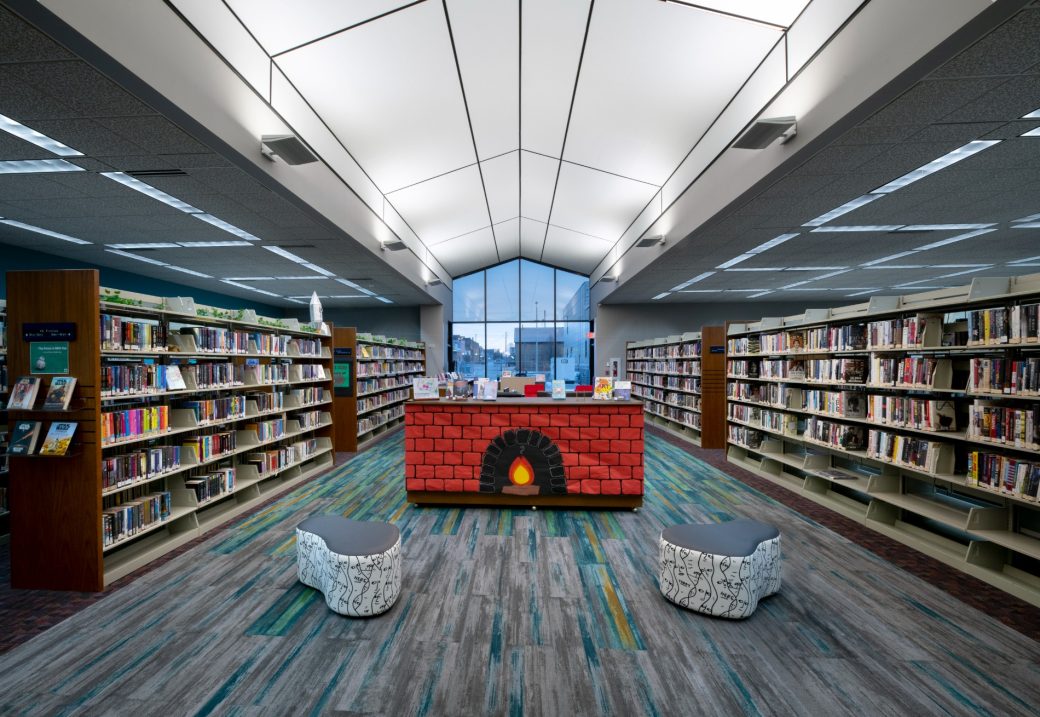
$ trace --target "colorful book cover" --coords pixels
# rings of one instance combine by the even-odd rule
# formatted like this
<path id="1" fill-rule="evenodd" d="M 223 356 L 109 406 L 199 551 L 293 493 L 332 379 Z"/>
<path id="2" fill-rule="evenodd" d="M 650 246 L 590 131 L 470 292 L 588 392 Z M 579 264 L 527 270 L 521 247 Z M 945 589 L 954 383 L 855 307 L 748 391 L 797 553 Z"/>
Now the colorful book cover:
<path id="1" fill-rule="evenodd" d="M 57 376 L 52 378 L 43 405 L 43 409 L 48 410 L 66 410 L 69 406 L 77 380 L 74 376 Z"/>
<path id="2" fill-rule="evenodd" d="M 556 400 L 561 400 L 566 399 L 566 380 L 558 379 L 552 381 L 552 398 Z"/>
<path id="3" fill-rule="evenodd" d="M 631 381 L 616 381 L 613 388 L 613 397 L 617 400 L 627 400 L 631 399 Z"/>
<path id="4" fill-rule="evenodd" d="M 431 377 L 417 377 L 413 379 L 413 399 L 435 399 L 439 397 L 438 379 Z"/>
<path id="5" fill-rule="evenodd" d="M 15 409 L 32 410 L 40 384 L 40 378 L 24 376 L 19 378 L 11 388 L 11 394 L 7 406 L 8 410 Z"/>
<path id="6" fill-rule="evenodd" d="M 452 390 L 452 394 L 453 398 L 464 399 L 470 397 L 470 381 L 463 379 L 453 381 Z"/>
<path id="7" fill-rule="evenodd" d="M 14 423 L 8 447 L 8 453 L 12 455 L 29 455 L 34 452 L 39 435 L 41 424 L 39 421 L 18 421 Z"/>
<path id="8" fill-rule="evenodd" d="M 61 456 L 67 453 L 77 426 L 76 422 L 55 422 L 51 424 L 43 444 L 39 452 L 40 455 L 48 455 Z"/>
<path id="9" fill-rule="evenodd" d="M 613 386 L 611 377 L 595 377 L 593 399 L 608 400 L 612 397 L 612 390 Z"/>

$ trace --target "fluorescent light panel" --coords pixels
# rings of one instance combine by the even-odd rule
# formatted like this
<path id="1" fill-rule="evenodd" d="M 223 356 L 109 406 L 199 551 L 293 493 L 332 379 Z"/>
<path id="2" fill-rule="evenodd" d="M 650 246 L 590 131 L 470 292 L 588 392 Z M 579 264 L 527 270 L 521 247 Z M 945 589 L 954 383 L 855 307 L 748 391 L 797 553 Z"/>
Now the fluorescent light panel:
<path id="1" fill-rule="evenodd" d="M 381 296 L 375 296 L 375 298 L 381 302 L 389 304 L 393 304 L 393 301 L 385 297 Z"/>
<path id="2" fill-rule="evenodd" d="M 179 246 L 189 248 L 204 248 L 227 247 L 234 247 L 253 246 L 253 244 L 247 241 L 200 241 L 196 242 L 178 242 Z"/>
<path id="3" fill-rule="evenodd" d="M 201 214 L 201 210 L 148 184 L 122 172 L 102 172 L 101 175 L 168 205 L 183 212 L 193 214 Z"/>
<path id="4" fill-rule="evenodd" d="M 204 273 L 182 267 L 170 264 L 166 264 L 165 267 L 166 268 L 183 273 L 203 278 L 213 278 L 212 276 Z"/>
<path id="5" fill-rule="evenodd" d="M 1015 229 L 1030 228 L 1040 228 L 1040 221 L 1021 221 L 1012 225 L 1011 228 Z"/>
<path id="6" fill-rule="evenodd" d="M 912 264 L 914 265 L 903 264 L 905 265 L 880 265 L 862 266 L 861 269 L 874 270 L 880 270 L 895 269 L 899 270 L 906 269 L 920 269 L 929 268 L 929 265 Z"/>
<path id="7" fill-rule="evenodd" d="M 875 265 L 897 259 L 917 253 L 917 250 L 912 250 L 894 254 L 875 260 L 861 264 L 862 267 L 871 267 Z"/>
<path id="8" fill-rule="evenodd" d="M 917 248 L 916 251 L 921 251 L 928 250 L 944 246 L 966 240 L 974 237 L 983 235 L 998 230 L 995 228 L 981 229 L 923 245 Z"/>
<path id="9" fill-rule="evenodd" d="M 282 298 L 281 295 L 254 287 L 247 284 L 240 283 L 233 280 L 226 279 L 222 279 L 221 282 L 264 295 L 278 298 Z"/>
<path id="10" fill-rule="evenodd" d="M 127 243 L 107 244 L 107 248 L 124 250 L 145 249 L 160 249 L 181 248 L 181 245 L 176 243 L 159 242 L 155 243 Z"/>
<path id="11" fill-rule="evenodd" d="M 751 299 L 752 298 L 756 298 L 770 294 L 774 293 L 773 290 L 765 290 L 767 291 L 762 291 L 754 294 L 750 294 L 747 298 Z"/>
<path id="12" fill-rule="evenodd" d="M 764 252 L 787 241 L 792 238 L 799 236 L 799 233 L 789 233 L 780 235 L 749 250 L 745 253 L 725 262 L 717 267 L 719 269 L 726 269 L 750 258 L 753 256 Z"/>
<path id="13" fill-rule="evenodd" d="M 821 226 L 834 219 L 852 211 L 880 198 L 879 194 L 867 194 L 852 200 L 802 225 L 816 227 Z"/>
<path id="14" fill-rule="evenodd" d="M 715 271 L 707 271 L 696 276 L 672 289 L 672 291 L 680 291 L 688 286 L 703 280 L 715 274 Z"/>
<path id="15" fill-rule="evenodd" d="M 904 232 L 937 231 L 960 231 L 978 229 L 984 229 L 996 226 L 996 223 L 986 223 L 982 224 L 935 224 L 907 225 L 902 227 L 897 231 Z"/>
<path id="16" fill-rule="evenodd" d="M 347 279 L 339 278 L 333 279 L 337 282 L 355 289 L 365 295 L 370 297 L 375 296 L 375 293 Z"/>
<path id="17" fill-rule="evenodd" d="M 14 220 L 6 219 L 0 219 L 0 223 L 29 231 L 75 244 L 82 245 L 88 245 L 93 243 L 91 242 L 64 234 L 39 227 Z"/>
<path id="18" fill-rule="evenodd" d="M 73 172 L 86 171 L 82 168 L 67 161 L 58 159 L 46 159 L 44 160 L 16 160 L 0 161 L 0 174 L 48 173 L 63 172 Z"/>
<path id="19" fill-rule="evenodd" d="M 198 219 L 206 222 L 233 235 L 249 241 L 260 241 L 260 238 L 253 235 L 248 232 L 237 227 L 208 213 L 198 213 L 191 215 Z"/>
<path id="20" fill-rule="evenodd" d="M 0 115 L 0 129 L 59 156 L 83 156 L 82 152 L 69 147 L 4 115 Z"/>
<path id="21" fill-rule="evenodd" d="M 992 265 L 986 265 L 988 266 L 983 266 L 965 270 L 941 275 L 936 278 L 948 278 L 972 273 L 985 270 L 992 268 Z"/>
<path id="22" fill-rule="evenodd" d="M 1040 128 L 1039 126 L 1020 135 L 1022 137 L 1040 137 Z"/>
<path id="23" fill-rule="evenodd" d="M 1040 213 L 1035 214 L 1016 220 L 1012 220 L 1016 223 L 1023 222 L 1030 222 L 1040 220 Z"/>
<path id="24" fill-rule="evenodd" d="M 121 250 L 113 249 L 106 249 L 107 252 L 146 263 L 158 266 L 166 266 L 165 262 L 160 261 Z"/>
<path id="25" fill-rule="evenodd" d="M 893 231 L 901 229 L 904 225 L 847 225 L 845 226 L 827 226 L 815 228 L 811 230 L 814 233 L 831 233 L 854 232 L 882 232 Z"/>
<path id="26" fill-rule="evenodd" d="M 1015 260 L 1008 263 L 1012 264 L 1019 264 L 1027 262 L 1034 262 L 1040 260 L 1040 256 L 1033 256 L 1035 257 L 1023 258 L 1025 259 Z"/>
<path id="27" fill-rule="evenodd" d="M 671 292 L 663 292 L 653 297 L 652 296 L 652 300 L 659 300 L 664 298 L 670 295 Z"/>
<path id="28" fill-rule="evenodd" d="M 1023 116 L 1022 119 L 1040 119 L 1040 109 L 1038 109 Z"/>
<path id="29" fill-rule="evenodd" d="M 882 195 L 891 193 L 963 160 L 999 143 L 1002 140 L 977 140 L 968 143 L 872 191 L 871 195 Z"/>

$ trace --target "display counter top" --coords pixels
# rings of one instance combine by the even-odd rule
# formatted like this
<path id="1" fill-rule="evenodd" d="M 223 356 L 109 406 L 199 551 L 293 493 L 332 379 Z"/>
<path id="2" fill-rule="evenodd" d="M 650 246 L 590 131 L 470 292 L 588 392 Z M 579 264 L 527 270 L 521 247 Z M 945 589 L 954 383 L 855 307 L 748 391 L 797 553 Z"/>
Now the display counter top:
<path id="1" fill-rule="evenodd" d="M 477 406 L 513 405 L 520 406 L 550 405 L 559 406 L 599 406 L 603 407 L 633 405 L 642 406 L 642 402 L 634 399 L 620 400 L 611 399 L 607 400 L 584 397 L 561 399 L 554 399 L 546 397 L 501 397 L 495 400 L 455 399 L 442 398 L 438 399 L 420 399 L 409 401 L 410 404 L 470 407 Z"/>

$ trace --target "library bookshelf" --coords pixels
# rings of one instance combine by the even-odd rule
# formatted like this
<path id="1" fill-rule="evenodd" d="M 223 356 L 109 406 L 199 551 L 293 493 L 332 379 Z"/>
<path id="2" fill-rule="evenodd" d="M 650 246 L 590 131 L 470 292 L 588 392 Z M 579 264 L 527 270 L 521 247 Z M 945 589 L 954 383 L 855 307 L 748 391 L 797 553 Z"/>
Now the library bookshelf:
<path id="1" fill-rule="evenodd" d="M 26 324 L 72 324 L 75 337 L 68 342 L 69 373 L 78 380 L 67 411 L 11 411 L 17 418 L 79 423 L 68 454 L 59 457 L 11 456 L 11 503 L 23 507 L 12 513 L 11 565 L 13 587 L 95 591 L 266 500 L 273 493 L 295 485 L 333 466 L 331 339 L 326 330 L 289 319 L 262 318 L 251 311 L 230 311 L 199 305 L 185 297 L 164 298 L 102 289 L 95 270 L 8 272 L 11 337 L 9 354 L 12 375 L 29 375 L 29 342 L 21 340 Z"/>
<path id="2" fill-rule="evenodd" d="M 7 329 L 6 300 L 0 300 L 0 542 L 6 541 L 9 533 L 10 513 L 10 507 L 8 499 L 8 460 L 7 453 L 9 429 L 6 407 L 10 395 L 9 388 L 10 382 L 7 361 Z"/>
<path id="3" fill-rule="evenodd" d="M 627 343 L 625 372 L 632 385 L 632 396 L 643 402 L 646 421 L 705 448 L 725 448 L 725 328 L 721 326 L 703 327 L 701 331 Z"/>
<path id="4" fill-rule="evenodd" d="M 411 397 L 412 379 L 426 375 L 425 343 L 358 332 L 356 345 L 357 421 L 357 438 L 359 446 L 398 425 L 404 425 L 404 405 Z"/>
<path id="5" fill-rule="evenodd" d="M 1040 274 L 1009 278 L 976 278 L 971 285 L 911 295 L 874 297 L 865 303 L 729 325 L 727 347 L 727 456 L 731 462 L 1022 599 L 1040 607 L 1040 505 L 1036 502 L 1040 470 L 1040 340 L 1036 321 L 1040 303 Z"/>

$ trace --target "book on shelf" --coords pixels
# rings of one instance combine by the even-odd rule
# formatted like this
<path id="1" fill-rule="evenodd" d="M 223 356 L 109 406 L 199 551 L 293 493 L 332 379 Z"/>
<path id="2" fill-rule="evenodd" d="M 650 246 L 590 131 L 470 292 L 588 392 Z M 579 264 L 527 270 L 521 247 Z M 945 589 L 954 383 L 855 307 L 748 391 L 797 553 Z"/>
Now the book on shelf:
<path id="1" fill-rule="evenodd" d="M 8 445 L 8 454 L 13 455 L 29 455 L 34 452 L 39 436 L 41 428 L 41 422 L 29 420 L 27 421 L 15 421 L 11 430 L 10 439 Z"/>
<path id="2" fill-rule="evenodd" d="M 632 385 L 630 381 L 616 381 L 614 385 L 613 394 L 614 399 L 619 400 L 629 400 L 631 397 Z"/>
<path id="3" fill-rule="evenodd" d="M 77 422 L 53 422 L 50 427 L 39 452 L 40 455 L 62 456 L 67 453 L 77 426 Z"/>
<path id="4" fill-rule="evenodd" d="M 611 377 L 595 377 L 593 399 L 604 400 L 609 400 L 612 396 L 613 386 L 613 382 Z"/>
<path id="5" fill-rule="evenodd" d="M 565 380 L 559 379 L 554 379 L 552 382 L 552 398 L 558 400 L 566 399 L 566 384 Z"/>
<path id="6" fill-rule="evenodd" d="M 7 406 L 8 410 L 16 409 L 29 410 L 33 408 L 40 384 L 40 378 L 33 376 L 24 376 L 17 379 L 17 380 L 11 388 L 11 394 L 9 398 Z"/>
<path id="7" fill-rule="evenodd" d="M 171 364 L 165 367 L 166 390 L 185 390 L 187 387 L 180 370 L 179 366 L 175 364 Z"/>
<path id="8" fill-rule="evenodd" d="M 68 376 L 57 376 L 52 378 L 43 405 L 43 410 L 65 410 L 69 407 L 74 390 L 77 381 L 76 377 Z"/>

